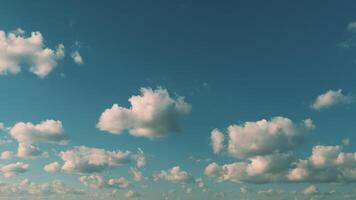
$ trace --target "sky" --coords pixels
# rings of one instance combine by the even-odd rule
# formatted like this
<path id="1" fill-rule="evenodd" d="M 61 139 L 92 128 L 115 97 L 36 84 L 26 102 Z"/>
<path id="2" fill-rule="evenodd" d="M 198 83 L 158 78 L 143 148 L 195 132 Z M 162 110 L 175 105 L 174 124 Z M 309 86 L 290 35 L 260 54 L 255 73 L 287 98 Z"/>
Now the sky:
<path id="1" fill-rule="evenodd" d="M 5 0 L 0 2 L 0 199 L 71 199 L 82 200 L 93 199 L 192 200 L 201 199 L 280 200 L 355 199 L 356 185 L 356 123 L 356 77 L 356 4 L 351 1 L 284 1 L 280 0 L 264 1 L 193 1 L 189 0 L 155 1 L 120 0 L 116 1 L 35 1 Z"/>

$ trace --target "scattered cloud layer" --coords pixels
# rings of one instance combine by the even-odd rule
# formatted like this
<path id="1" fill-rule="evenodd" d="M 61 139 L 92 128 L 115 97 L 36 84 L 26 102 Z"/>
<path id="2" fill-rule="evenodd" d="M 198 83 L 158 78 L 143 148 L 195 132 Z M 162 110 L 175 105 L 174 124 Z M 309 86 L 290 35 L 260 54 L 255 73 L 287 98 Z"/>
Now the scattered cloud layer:
<path id="1" fill-rule="evenodd" d="M 120 189 L 124 189 L 129 187 L 130 183 L 126 178 L 122 177 L 115 179 L 116 178 L 111 178 L 107 180 L 102 176 L 97 174 L 94 174 L 86 176 L 81 176 L 79 180 L 82 183 L 86 186 L 94 189 L 103 188 Z"/>
<path id="2" fill-rule="evenodd" d="M 169 94 L 166 89 L 158 88 L 154 90 L 150 88 L 141 88 L 141 95 L 137 96 L 133 96 L 128 100 L 131 104 L 131 108 L 125 108 L 115 104 L 110 108 L 105 110 L 101 115 L 97 126 L 100 130 L 107 131 L 114 134 L 121 134 L 124 130 L 128 130 L 131 135 L 139 137 L 156 138 L 166 136 L 167 134 L 180 131 L 179 120 L 182 116 L 189 113 L 191 108 L 189 104 L 185 101 L 183 97 L 172 98 Z"/>
<path id="3" fill-rule="evenodd" d="M 15 74 L 20 73 L 23 67 L 28 67 L 30 72 L 36 75 L 41 78 L 46 76 L 53 71 L 53 70 L 57 65 L 59 60 L 61 60 L 65 55 L 64 44 L 59 44 L 55 50 L 49 48 L 45 46 L 43 35 L 39 32 L 32 32 L 30 36 L 26 37 L 25 33 L 22 29 L 18 29 L 11 32 L 0 31 L 0 75 L 9 74 Z"/>
<path id="4" fill-rule="evenodd" d="M 320 95 L 315 99 L 314 103 L 312 103 L 311 108 L 315 110 L 319 110 L 331 107 L 338 104 L 342 104 L 351 103 L 353 97 L 346 95 L 343 94 L 341 89 L 338 90 L 330 90 L 325 93 Z"/>

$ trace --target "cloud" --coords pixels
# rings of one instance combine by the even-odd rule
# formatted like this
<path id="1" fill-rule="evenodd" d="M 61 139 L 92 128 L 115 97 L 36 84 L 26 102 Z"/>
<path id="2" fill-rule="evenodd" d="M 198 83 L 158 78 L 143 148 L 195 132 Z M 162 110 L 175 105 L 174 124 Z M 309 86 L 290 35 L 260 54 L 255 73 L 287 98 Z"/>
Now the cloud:
<path id="1" fill-rule="evenodd" d="M 75 51 L 71 53 L 71 56 L 74 62 L 75 63 L 79 65 L 85 64 L 84 63 L 84 61 L 82 57 L 78 51 Z"/>
<path id="2" fill-rule="evenodd" d="M 18 146 L 17 155 L 19 158 L 30 159 L 35 159 L 48 157 L 48 152 L 45 152 L 34 146 L 30 144 L 23 143 L 19 143 Z"/>
<path id="3" fill-rule="evenodd" d="M 95 148 L 91 148 L 83 146 L 74 147 L 74 149 L 60 152 L 59 157 L 65 162 L 61 169 L 67 172 L 90 173 L 101 172 L 107 169 L 117 167 L 131 163 L 133 161 L 137 162 L 137 155 L 132 153 L 128 151 L 107 151 L 103 149 Z"/>
<path id="4" fill-rule="evenodd" d="M 356 22 L 349 22 L 347 26 L 347 29 L 352 32 L 355 32 L 356 30 Z"/>
<path id="5" fill-rule="evenodd" d="M 302 123 L 298 124 L 287 118 L 283 117 L 274 117 L 269 121 L 264 119 L 254 122 L 246 122 L 240 125 L 232 125 L 228 127 L 228 153 L 233 156 L 239 158 L 246 158 L 258 155 L 266 155 L 274 153 L 283 153 L 292 149 L 303 141 L 308 132 L 314 128 L 313 122 L 309 119 L 304 120 Z"/>
<path id="6" fill-rule="evenodd" d="M 313 185 L 312 185 L 308 187 L 303 190 L 303 194 L 308 195 L 314 195 L 319 193 L 318 189 Z"/>
<path id="7" fill-rule="evenodd" d="M 130 198 L 128 199 L 135 198 L 139 197 L 139 194 L 136 192 L 132 190 L 130 190 L 128 191 L 124 194 L 125 199 L 126 198 Z"/>
<path id="8" fill-rule="evenodd" d="M 80 180 L 80 182 L 84 184 L 84 185 L 93 189 L 110 188 L 120 189 L 124 189 L 129 187 L 130 183 L 128 180 L 123 177 L 121 177 L 117 179 L 111 178 L 107 180 L 106 180 L 100 175 L 96 174 L 92 174 L 92 175 L 85 176 L 81 176 L 79 180 Z"/>
<path id="9" fill-rule="evenodd" d="M 78 195 L 80 194 L 84 194 L 83 190 L 79 190 L 67 187 L 62 181 L 58 180 L 54 180 L 53 182 L 49 183 L 38 183 L 32 182 L 27 179 L 23 180 L 18 183 L 4 183 L 0 184 L 0 191 L 2 195 L 14 195 L 23 194 L 34 195 L 38 197 L 38 195 L 46 195 L 61 194 L 59 195 L 74 194 Z"/>
<path id="10" fill-rule="evenodd" d="M 192 175 L 185 171 L 181 170 L 180 166 L 176 166 L 172 168 L 166 171 L 167 170 L 163 170 L 156 174 L 154 174 L 154 180 L 156 181 L 161 179 L 175 183 L 179 183 L 184 184 L 192 182 L 194 182 L 194 179 Z"/>
<path id="11" fill-rule="evenodd" d="M 20 162 L 15 162 L 17 163 L 13 163 L 5 165 L 0 167 L 0 171 L 3 175 L 5 178 L 9 178 L 17 175 L 20 174 L 27 172 L 29 168 L 29 164 L 27 164 Z"/>
<path id="12" fill-rule="evenodd" d="M 224 147 L 224 137 L 223 133 L 221 133 L 218 129 L 214 129 L 211 133 L 211 143 L 213 150 L 214 153 L 216 154 L 220 153 L 220 152 Z"/>
<path id="13" fill-rule="evenodd" d="M 130 170 L 130 172 L 133 176 L 133 180 L 136 181 L 142 181 L 140 180 L 145 179 L 145 177 L 143 176 L 141 171 L 140 171 L 136 168 L 131 167 Z"/>
<path id="14" fill-rule="evenodd" d="M 29 144 L 41 143 L 62 144 L 67 144 L 68 142 L 67 136 L 64 134 L 64 130 L 61 121 L 57 120 L 53 120 L 45 120 L 38 124 L 33 124 L 29 122 L 25 123 L 21 122 L 16 123 L 9 131 L 10 135 L 16 140 L 20 143 Z"/>
<path id="15" fill-rule="evenodd" d="M 16 74 L 20 72 L 22 67 L 29 67 L 29 71 L 41 78 L 46 76 L 53 71 L 53 69 L 57 66 L 57 62 L 65 56 L 65 52 L 63 44 L 59 44 L 55 50 L 46 47 L 44 43 L 44 38 L 40 32 L 32 32 L 30 36 L 26 37 L 25 33 L 22 29 L 18 29 L 14 31 L 7 33 L 4 31 L 0 31 L 0 75 L 9 74 Z"/>
<path id="16" fill-rule="evenodd" d="M 7 160 L 12 159 L 13 155 L 13 152 L 9 151 L 5 151 L 1 153 L 0 158 L 2 160 Z"/>
<path id="17" fill-rule="evenodd" d="M 50 163 L 44 166 L 44 171 L 51 173 L 59 171 L 61 169 L 61 165 L 57 162 L 53 162 L 51 163 Z"/>
<path id="18" fill-rule="evenodd" d="M 110 108 L 105 110 L 101 115 L 97 126 L 100 130 L 109 132 L 113 134 L 121 134 L 124 130 L 128 130 L 131 135 L 139 137 L 156 138 L 166 136 L 167 134 L 180 131 L 179 120 L 182 116 L 189 113 L 191 108 L 189 104 L 185 102 L 184 97 L 178 97 L 174 99 L 169 95 L 166 89 L 158 88 L 154 90 L 150 88 L 141 88 L 141 96 L 133 96 L 128 100 L 131 104 L 131 108 L 125 108 L 115 104 Z"/>
<path id="19" fill-rule="evenodd" d="M 314 102 L 311 106 L 312 109 L 317 110 L 325 109 L 338 104 L 342 104 L 351 103 L 352 101 L 352 97 L 347 95 L 342 94 L 342 90 L 340 89 L 338 90 L 330 90 L 325 93 L 320 95 L 316 98 Z"/>

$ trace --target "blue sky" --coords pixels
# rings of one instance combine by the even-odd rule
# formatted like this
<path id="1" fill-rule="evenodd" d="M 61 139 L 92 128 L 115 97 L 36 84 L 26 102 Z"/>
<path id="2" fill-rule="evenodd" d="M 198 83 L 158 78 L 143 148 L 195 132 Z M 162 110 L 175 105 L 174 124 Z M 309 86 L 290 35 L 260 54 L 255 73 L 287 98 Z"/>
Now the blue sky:
<path id="1" fill-rule="evenodd" d="M 42 195 L 44 199 L 95 199 L 99 197 L 105 199 L 253 199 L 354 199 L 356 177 L 355 128 L 356 105 L 354 101 L 356 80 L 355 50 L 356 24 L 355 4 L 350 1 L 269 1 L 180 1 L 55 1 L 2 1 L 0 8 L 0 46 L 0 110 L 1 152 L 0 169 L 1 191 L 15 190 L 0 195 L 0 199 L 35 198 Z M 130 169 L 143 173 L 139 180 L 134 180 Z M 126 159 L 114 157 L 126 151 L 130 151 Z M 54 162 L 53 170 L 43 170 L 44 166 Z M 206 167 L 216 164 L 214 170 L 207 174 Z M 59 138 L 64 136 L 70 140 L 65 145 Z M 143 156 L 145 161 L 144 167 L 137 164 Z M 24 154 L 20 154 L 20 144 L 24 145 Z M 233 125 L 238 131 L 230 131 L 229 125 Z M 211 138 L 213 129 L 217 130 L 216 137 Z M 279 169 L 273 163 L 283 166 Z M 133 96 L 137 100 L 128 101 Z M 214 153 L 212 144 L 216 144 Z"/>

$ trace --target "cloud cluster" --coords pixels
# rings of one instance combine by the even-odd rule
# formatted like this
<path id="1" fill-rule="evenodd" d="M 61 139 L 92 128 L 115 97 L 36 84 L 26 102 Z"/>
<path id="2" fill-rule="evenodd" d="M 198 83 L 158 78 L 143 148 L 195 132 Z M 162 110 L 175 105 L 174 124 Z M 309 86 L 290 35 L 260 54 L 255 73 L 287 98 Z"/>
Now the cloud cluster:
<path id="1" fill-rule="evenodd" d="M 94 174 L 86 176 L 81 176 L 79 180 L 82 183 L 86 186 L 94 189 L 103 188 L 107 188 L 124 189 L 129 187 L 130 183 L 128 180 L 123 177 L 121 177 L 117 179 L 111 178 L 107 180 L 103 179 L 105 178 L 100 175 Z"/>
<path id="2" fill-rule="evenodd" d="M 150 88 L 141 88 L 141 95 L 137 96 L 133 96 L 128 100 L 131 104 L 131 108 L 125 108 L 115 104 L 110 108 L 105 110 L 101 115 L 97 126 L 100 130 L 107 131 L 114 134 L 121 134 L 124 130 L 128 130 L 131 135 L 139 137 L 155 138 L 164 136 L 173 132 L 177 132 L 180 130 L 179 119 L 184 115 L 190 112 L 191 106 L 185 102 L 183 97 L 178 97 L 175 99 L 170 96 L 166 89 L 158 88 L 154 90 Z"/>
<path id="3" fill-rule="evenodd" d="M 318 96 L 313 103 L 312 102 L 311 108 L 315 110 L 319 110 L 331 107 L 332 106 L 339 104 L 344 104 L 352 102 L 352 97 L 347 95 L 345 95 L 343 94 L 341 89 L 337 90 L 330 90 Z"/>
<path id="4" fill-rule="evenodd" d="M 156 181 L 161 179 L 162 180 L 171 181 L 169 182 L 178 183 L 184 184 L 194 182 L 194 179 L 192 175 L 185 171 L 180 168 L 180 166 L 176 166 L 172 168 L 166 171 L 167 170 L 163 170 L 156 174 L 154 174 L 154 180 Z"/>
<path id="5" fill-rule="evenodd" d="M 131 163 L 133 161 L 137 163 L 139 156 L 128 151 L 107 151 L 103 149 L 95 148 L 91 148 L 83 146 L 74 147 L 74 148 L 70 150 L 60 152 L 59 156 L 64 162 L 62 169 L 67 172 L 88 173 L 102 172 L 107 169 L 117 167 Z"/>
<path id="6" fill-rule="evenodd" d="M 3 175 L 5 178 L 9 178 L 17 175 L 20 174 L 27 172 L 29 168 L 29 164 L 27 164 L 20 162 L 15 162 L 17 163 L 13 163 L 5 165 L 0 167 L 0 171 Z"/>
<path id="7" fill-rule="evenodd" d="M 4 31 L 0 31 L 0 74 L 16 74 L 20 72 L 22 67 L 29 67 L 29 71 L 42 78 L 48 75 L 57 66 L 57 62 L 65 56 L 65 52 L 63 44 L 59 44 L 56 50 L 50 49 L 45 46 L 43 37 L 40 32 L 32 32 L 30 36 L 26 38 L 24 30 L 18 29 L 15 31 L 7 33 Z"/>
<path id="8" fill-rule="evenodd" d="M 59 195 L 74 194 L 78 195 L 80 194 L 84 194 L 83 190 L 79 190 L 67 187 L 62 181 L 56 180 L 50 183 L 36 183 L 32 182 L 27 179 L 23 180 L 18 183 L 4 183 L 0 184 L 0 191 L 2 195 L 14 195 L 18 194 L 39 195 L 46 195 L 61 194 Z"/>

